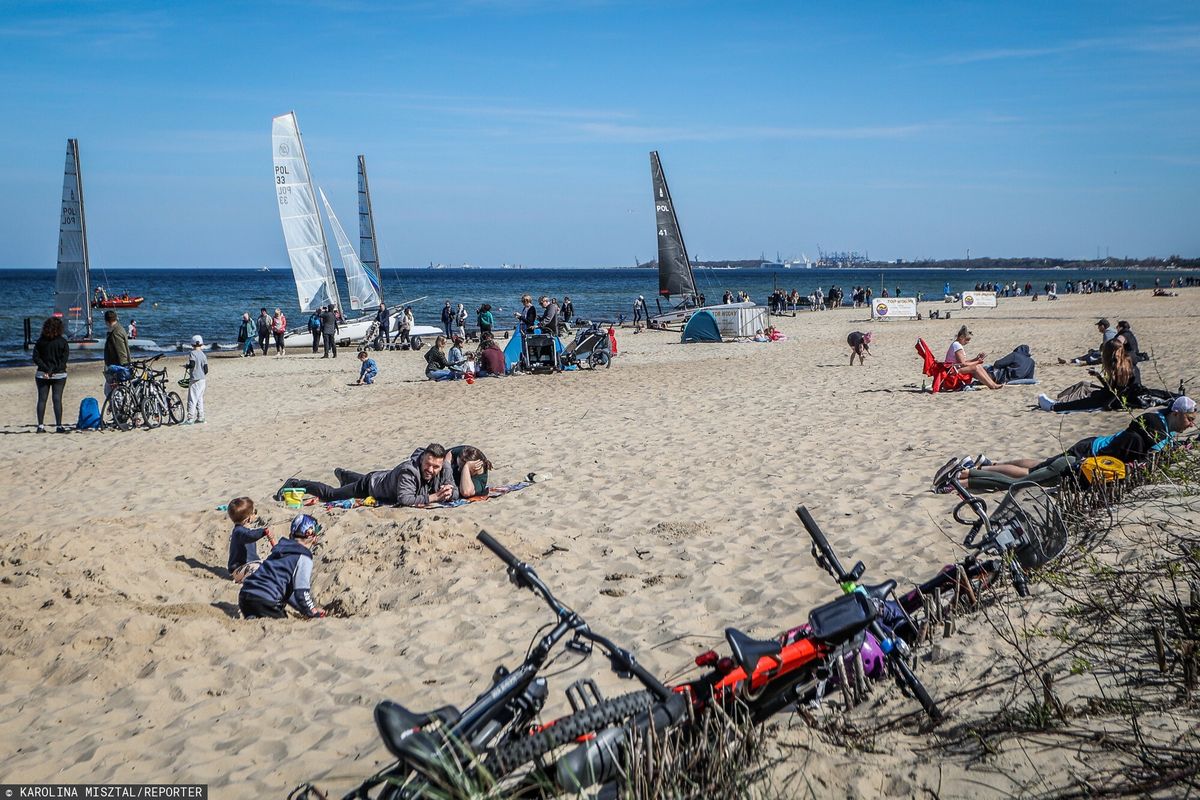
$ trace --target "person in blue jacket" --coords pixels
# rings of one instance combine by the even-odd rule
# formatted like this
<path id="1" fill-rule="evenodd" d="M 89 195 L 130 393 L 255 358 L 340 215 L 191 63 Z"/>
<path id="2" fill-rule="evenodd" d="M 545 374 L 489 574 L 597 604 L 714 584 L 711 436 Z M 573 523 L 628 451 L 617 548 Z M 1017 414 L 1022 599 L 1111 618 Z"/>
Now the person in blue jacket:
<path id="1" fill-rule="evenodd" d="M 322 528 L 311 515 L 299 515 L 291 523 L 290 538 L 281 539 L 261 566 L 243 582 L 238 601 L 240 611 L 245 619 L 286 617 L 285 605 L 290 605 L 307 618 L 325 617 L 327 612 L 315 602 L 311 592 L 312 558 L 311 549 L 316 542 Z"/>
<path id="2" fill-rule="evenodd" d="M 378 374 L 378 367 L 376 362 L 370 358 L 367 350 L 362 350 L 357 354 L 361 364 L 359 377 L 357 381 L 359 385 L 365 384 L 369 385 L 373 383 Z"/>

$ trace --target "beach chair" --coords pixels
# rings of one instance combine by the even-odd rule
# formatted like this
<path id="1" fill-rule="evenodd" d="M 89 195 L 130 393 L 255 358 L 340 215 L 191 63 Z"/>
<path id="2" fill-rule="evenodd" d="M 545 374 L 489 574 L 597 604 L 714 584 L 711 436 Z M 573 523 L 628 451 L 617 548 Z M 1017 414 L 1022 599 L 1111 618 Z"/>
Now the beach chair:
<path id="1" fill-rule="evenodd" d="M 932 379 L 931 392 L 936 393 L 943 392 L 958 391 L 971 384 L 974 380 L 973 376 L 961 374 L 955 366 L 945 364 L 936 358 L 925 341 L 919 338 L 916 343 L 915 347 L 918 354 L 923 360 L 923 373 Z"/>

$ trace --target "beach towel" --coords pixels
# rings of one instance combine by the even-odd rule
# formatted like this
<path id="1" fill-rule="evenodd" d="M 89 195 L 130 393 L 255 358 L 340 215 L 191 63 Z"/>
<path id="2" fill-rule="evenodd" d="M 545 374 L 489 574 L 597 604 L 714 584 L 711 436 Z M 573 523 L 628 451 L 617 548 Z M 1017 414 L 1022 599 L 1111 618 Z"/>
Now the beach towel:
<path id="1" fill-rule="evenodd" d="M 489 487 L 486 495 L 479 495 L 446 503 L 433 503 L 412 507 L 423 509 L 448 508 L 454 508 L 503 496 L 530 486 L 532 482 L 527 480 L 503 486 Z M 376 508 L 382 506 L 372 497 L 327 502 L 322 505 L 327 509 L 342 509 L 346 510 L 362 508 Z M 316 498 L 309 496 L 304 500 L 303 505 L 314 505 L 319 502 Z"/>

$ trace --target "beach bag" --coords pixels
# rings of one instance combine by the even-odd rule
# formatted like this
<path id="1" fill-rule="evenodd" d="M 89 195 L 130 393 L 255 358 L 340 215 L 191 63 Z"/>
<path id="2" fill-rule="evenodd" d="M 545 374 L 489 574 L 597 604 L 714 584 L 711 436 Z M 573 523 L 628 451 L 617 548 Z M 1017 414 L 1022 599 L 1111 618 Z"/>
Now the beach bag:
<path id="1" fill-rule="evenodd" d="M 99 430 L 101 426 L 100 406 L 96 398 L 92 397 L 85 397 L 81 402 L 79 411 L 79 415 L 76 427 L 77 430 Z"/>
<path id="2" fill-rule="evenodd" d="M 1057 395 L 1056 402 L 1070 402 L 1088 397 L 1095 391 L 1095 387 L 1088 381 L 1081 381 L 1065 389 Z"/>
<path id="3" fill-rule="evenodd" d="M 1089 484 L 1104 483 L 1109 483 L 1126 478 L 1127 473 L 1126 466 L 1122 461 L 1110 456 L 1092 456 L 1083 460 L 1080 466 L 1080 472 Z"/>

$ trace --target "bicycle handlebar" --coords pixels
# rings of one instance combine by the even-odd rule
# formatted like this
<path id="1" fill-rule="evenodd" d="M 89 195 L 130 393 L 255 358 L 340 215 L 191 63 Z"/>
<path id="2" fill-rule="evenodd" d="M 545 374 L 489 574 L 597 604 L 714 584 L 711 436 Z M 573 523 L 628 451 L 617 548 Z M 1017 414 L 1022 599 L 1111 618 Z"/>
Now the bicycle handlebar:
<path id="1" fill-rule="evenodd" d="M 835 577 L 840 581 L 845 572 L 837 556 L 817 523 L 808 510 L 803 504 L 796 508 L 797 514 L 821 554 L 835 573 Z"/>
<path id="2" fill-rule="evenodd" d="M 522 565 L 520 561 L 513 554 L 486 531 L 481 530 L 477 536 L 477 540 L 490 550 L 511 569 L 519 569 Z"/>

